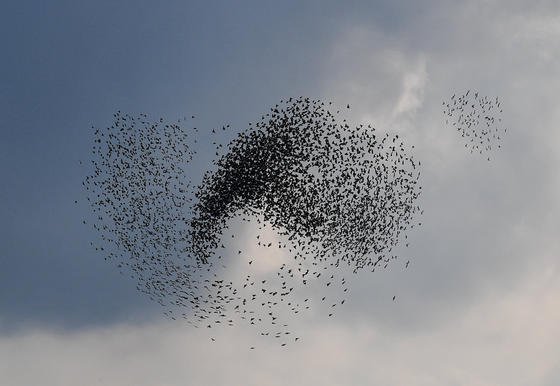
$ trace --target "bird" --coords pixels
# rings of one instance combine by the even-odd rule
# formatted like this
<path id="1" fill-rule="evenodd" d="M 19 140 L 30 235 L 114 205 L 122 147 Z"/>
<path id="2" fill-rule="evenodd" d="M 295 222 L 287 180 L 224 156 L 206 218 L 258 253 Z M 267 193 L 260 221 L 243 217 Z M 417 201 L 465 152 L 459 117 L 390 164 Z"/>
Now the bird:
<path id="1" fill-rule="evenodd" d="M 491 157 L 486 154 L 502 148 L 501 143 L 502 138 L 499 136 L 507 133 L 507 128 L 501 125 L 503 111 L 500 99 L 482 95 L 477 91 L 469 95 L 471 90 L 468 90 L 464 93 L 456 93 L 448 100 L 442 102 L 444 120 L 446 125 L 454 128 L 465 141 L 464 146 L 473 154 L 485 155 L 487 160 L 491 162 Z"/>
<path id="2" fill-rule="evenodd" d="M 193 327 L 230 327 L 245 323 L 270 338 L 295 334 L 285 322 L 325 301 L 328 294 L 331 307 L 344 304 L 348 289 L 344 267 L 350 268 L 351 274 L 388 267 L 395 258 L 395 249 L 415 226 L 420 226 L 421 163 L 415 159 L 410 146 L 397 134 L 379 133 L 370 125 L 352 125 L 341 117 L 332 102 L 300 96 L 282 100 L 245 127 L 226 133 L 234 138 L 218 143 L 225 130 L 212 129 L 216 153 L 201 147 L 193 115 L 178 121 L 170 121 L 143 113 L 135 116 L 117 110 L 111 125 L 94 130 L 90 156 L 92 167 L 82 182 L 91 211 L 97 252 L 134 280 L 138 291 L 161 306 L 167 318 L 180 318 Z M 256 256 L 252 245 L 238 246 L 239 236 L 236 220 L 256 223 L 256 245 L 264 254 Z M 289 257 L 267 277 L 256 262 L 265 262 L 274 249 Z M 300 290 L 310 287 L 320 291 L 313 297 L 297 298 Z M 205 155 L 215 157 L 197 172 L 192 170 Z M 246 262 L 242 271 L 230 270 L 231 264 Z M 268 237 L 267 228 L 272 228 L 278 238 L 272 241 Z"/>

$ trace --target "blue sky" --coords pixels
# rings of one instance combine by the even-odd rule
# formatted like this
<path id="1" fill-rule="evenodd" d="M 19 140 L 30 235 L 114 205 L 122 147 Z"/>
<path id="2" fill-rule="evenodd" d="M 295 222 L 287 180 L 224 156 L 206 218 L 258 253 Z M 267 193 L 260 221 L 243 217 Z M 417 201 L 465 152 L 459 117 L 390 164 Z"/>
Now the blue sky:
<path id="1" fill-rule="evenodd" d="M 172 119 L 195 113 L 206 132 L 225 123 L 244 125 L 283 97 L 299 95 L 324 96 L 321 89 L 322 62 L 330 43 L 344 27 L 357 19 L 376 22 L 388 30 L 396 30 L 410 16 L 408 8 L 394 4 L 317 2 L 245 3 L 241 5 L 225 2 L 169 2 L 164 6 L 151 2 L 61 2 L 7 2 L 2 17 L 2 40 L 5 53 L 2 63 L 1 120 L 2 202 L 1 224 L 3 265 L 0 287 L 3 328 L 15 328 L 24 324 L 47 323 L 72 327 L 108 322 L 132 314 L 138 317 L 152 307 L 132 287 L 96 256 L 88 246 L 92 236 L 80 223 L 88 209 L 84 204 L 74 205 L 74 200 L 82 197 L 80 182 L 84 174 L 78 162 L 87 158 L 92 138 L 91 126 L 106 126 L 117 109 L 133 113 L 143 112 Z"/>
<path id="2" fill-rule="evenodd" d="M 242 7 L 223 4 L 173 2 L 161 7 L 152 2 L 117 3 L 113 2 L 78 3 L 74 2 L 32 3 L 8 3 L 2 21 L 3 46 L 7 52 L 2 63 L 2 174 L 4 181 L 2 191 L 2 268 L 0 286 L 3 327 L 15 327 L 23 323 L 52 323 L 75 327 L 106 322 L 142 312 L 151 306 L 96 256 L 88 246 L 92 232 L 79 225 L 87 207 L 73 202 L 82 198 L 80 182 L 84 174 L 77 161 L 87 159 L 92 138 L 91 125 L 101 126 L 109 123 L 113 112 L 119 109 L 133 113 L 143 112 L 172 119 L 195 113 L 207 131 L 224 123 L 250 119 L 281 97 L 316 91 L 316 53 L 324 49 L 326 37 L 334 32 L 323 22 L 308 28 L 306 20 L 314 15 L 311 5 L 302 12 L 293 5 L 272 8 L 249 4 Z"/>
<path id="3" fill-rule="evenodd" d="M 487 1 L 460 2 L 364 1 L 343 2 L 325 1 L 288 2 L 100 1 L 4 2 L 0 16 L 0 178 L 0 383 L 12 385 L 185 385 L 378 384 L 389 385 L 556 385 L 560 379 L 559 246 L 557 239 L 560 184 L 557 92 L 560 86 L 560 8 L 555 2 Z M 136 292 L 133 282 L 122 276 L 88 245 L 97 236 L 80 222 L 90 213 L 80 184 L 85 173 L 78 160 L 87 160 L 93 139 L 91 126 L 108 126 L 115 110 L 171 119 L 194 114 L 202 133 L 201 153 L 210 146 L 205 133 L 226 123 L 241 131 L 281 98 L 302 95 L 323 98 L 353 107 L 347 118 L 354 123 L 371 123 L 381 131 L 396 132 L 416 148 L 423 165 L 425 225 L 411 236 L 413 262 L 406 272 L 398 267 L 375 275 L 357 277 L 346 310 L 329 322 L 313 314 L 299 326 L 307 338 L 303 344 L 287 351 L 266 344 L 256 355 L 246 351 L 250 330 L 222 331 L 217 343 L 211 346 L 206 335 L 164 319 L 157 307 Z M 492 164 L 467 154 L 454 134 L 442 124 L 440 101 L 469 88 L 501 97 L 510 132 Z"/>

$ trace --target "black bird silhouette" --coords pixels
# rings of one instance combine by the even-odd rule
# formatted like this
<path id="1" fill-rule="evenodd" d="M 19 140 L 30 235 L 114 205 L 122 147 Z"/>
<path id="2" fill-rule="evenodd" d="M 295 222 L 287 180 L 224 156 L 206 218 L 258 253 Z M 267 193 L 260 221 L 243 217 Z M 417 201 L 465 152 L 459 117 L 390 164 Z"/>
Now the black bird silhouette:
<path id="1" fill-rule="evenodd" d="M 217 150 L 223 148 L 197 184 L 191 181 L 193 158 L 197 156 L 197 127 L 185 128 L 187 121 L 167 122 L 162 118 L 152 120 L 144 113 L 134 116 L 116 112 L 112 126 L 95 131 L 90 171 L 83 182 L 92 211 L 92 226 L 99 236 L 96 247 L 124 273 L 136 279 L 138 290 L 160 304 L 169 318 L 182 318 L 195 327 L 233 326 L 242 322 L 261 329 L 261 336 L 276 337 L 290 333 L 284 320 L 312 308 L 313 297 L 308 297 L 302 302 L 295 294 L 303 288 L 314 286 L 335 295 L 349 291 L 343 267 L 354 273 L 384 267 L 398 257 L 392 252 L 409 230 L 419 225 L 420 166 L 398 135 L 378 134 L 375 128 L 365 125 L 351 126 L 327 108 L 332 104 L 299 96 L 278 103 L 257 122 L 240 131 L 226 147 L 214 141 Z M 236 228 L 231 223 L 236 218 L 258 224 L 257 247 L 282 250 L 283 264 L 269 276 L 261 277 L 256 262 L 265 261 L 267 256 L 250 256 L 242 249 L 233 249 Z M 233 259 L 248 261 L 242 277 L 232 277 L 228 269 Z M 275 241 L 265 240 L 268 228 L 275 230 Z M 210 130 L 213 136 L 225 135 L 223 130 Z M 338 303 L 344 304 L 344 299 L 333 299 L 330 309 Z M 262 328 L 282 328 L 274 333 Z M 321 304 L 327 297 L 320 294 Z"/>
<path id="2" fill-rule="evenodd" d="M 503 127 L 502 120 L 503 109 L 501 109 L 501 102 L 498 97 L 493 98 L 482 95 L 477 91 L 469 96 L 470 90 L 468 90 L 464 93 L 459 95 L 455 94 L 447 101 L 443 101 L 443 113 L 445 121 L 447 125 L 456 129 L 464 140 L 464 147 L 468 149 L 472 153 L 484 154 L 489 162 L 491 158 L 489 154 L 497 148 L 500 149 L 502 136 L 507 132 L 507 128 Z"/>

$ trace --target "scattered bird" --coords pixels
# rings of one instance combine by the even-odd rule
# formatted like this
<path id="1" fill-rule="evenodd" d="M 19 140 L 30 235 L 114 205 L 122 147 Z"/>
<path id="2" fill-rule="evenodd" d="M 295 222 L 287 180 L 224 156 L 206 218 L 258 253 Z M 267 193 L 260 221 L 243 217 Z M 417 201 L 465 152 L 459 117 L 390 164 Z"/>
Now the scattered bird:
<path id="1" fill-rule="evenodd" d="M 464 142 L 464 147 L 474 153 L 481 155 L 486 155 L 487 160 L 491 161 L 490 153 L 496 149 L 501 148 L 501 142 L 507 130 L 503 125 L 502 119 L 503 111 L 500 99 L 481 95 L 479 92 L 473 92 L 469 97 L 470 89 L 463 94 L 459 95 L 455 94 L 448 100 L 442 102 L 444 119 L 447 125 L 458 131 Z"/>

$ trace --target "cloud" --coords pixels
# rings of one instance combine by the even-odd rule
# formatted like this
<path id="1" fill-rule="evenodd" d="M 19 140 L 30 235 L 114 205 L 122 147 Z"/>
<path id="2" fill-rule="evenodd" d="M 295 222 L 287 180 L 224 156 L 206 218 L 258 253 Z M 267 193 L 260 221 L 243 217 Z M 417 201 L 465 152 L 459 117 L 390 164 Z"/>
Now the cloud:
<path id="1" fill-rule="evenodd" d="M 398 41 L 392 39 L 373 27 L 358 25 L 347 29 L 333 42 L 332 49 L 325 63 L 323 93 L 343 105 L 350 103 L 352 110 L 350 119 L 362 123 L 366 122 L 378 127 L 396 126 L 406 118 L 410 118 L 422 104 L 424 89 L 427 83 L 426 58 L 422 52 L 408 50 Z"/>
<path id="2" fill-rule="evenodd" d="M 215 332 L 216 342 L 210 342 L 208 330 L 191 330 L 185 324 L 157 321 L 143 325 L 122 325 L 73 332 L 37 330 L 11 335 L 0 336 L 0 382 L 11 385 L 135 385 L 272 385 L 368 385 L 372 384 L 444 386 L 449 385 L 546 385 L 558 368 L 560 329 L 560 267 L 537 270 L 522 283 L 507 291 L 489 294 L 467 308 L 447 324 L 420 331 L 406 333 L 396 332 L 366 320 L 349 324 L 336 319 L 308 326 L 301 343 L 281 348 L 278 344 L 254 340 L 251 330 L 238 329 Z M 253 344 L 257 346 L 256 351 L 248 348 Z"/>
<path id="3" fill-rule="evenodd" d="M 397 117 L 402 114 L 413 113 L 419 108 L 421 107 L 422 103 L 423 92 L 427 82 L 426 62 L 424 58 L 420 58 L 415 68 L 411 71 L 405 74 L 402 81 L 402 92 L 393 111 L 393 116 Z"/>
<path id="4" fill-rule="evenodd" d="M 558 91 L 560 87 L 557 5 L 553 2 L 491 2 L 482 0 L 465 3 L 433 3 L 397 22 L 399 31 L 359 20 L 333 29 L 342 31 L 332 42 L 317 71 L 320 94 L 342 106 L 351 103 L 350 120 L 371 123 L 380 131 L 399 131 L 423 164 L 423 226 L 410 234 L 411 247 L 388 270 L 353 278 L 350 297 L 336 318 L 325 318 L 320 308 L 294 323 L 302 338 L 301 344 L 282 348 L 258 339 L 254 330 L 235 329 L 215 332 L 216 343 L 209 341 L 209 331 L 194 330 L 183 324 L 155 321 L 148 324 L 125 324 L 73 331 L 54 331 L 39 327 L 0 336 L 0 383 L 11 385 L 234 385 L 344 385 L 538 385 L 557 385 L 560 372 L 560 307 L 560 278 L 558 230 L 560 226 L 559 129 Z M 440 107 L 442 99 L 469 88 L 502 97 L 509 133 L 491 163 L 466 153 L 457 135 L 443 126 Z M 254 244 L 254 235 L 249 227 L 236 242 L 245 250 Z M 264 276 L 274 270 L 277 260 L 254 267 Z M 249 66 L 243 74 L 248 82 L 253 70 Z M 409 269 L 403 267 L 408 256 L 413 260 Z M 251 344 L 259 345 L 256 351 L 247 350 Z M 281 75 L 275 81 L 289 85 Z"/>
<path id="5" fill-rule="evenodd" d="M 324 92 L 343 104 L 349 101 L 359 121 L 372 122 L 379 131 L 399 131 L 408 144 L 415 145 L 415 156 L 422 161 L 423 205 L 425 212 L 423 226 L 411 235 L 411 249 L 402 253 L 412 258 L 412 270 L 404 271 L 400 262 L 392 270 L 357 281 L 348 314 L 358 318 L 366 314 L 378 323 L 405 331 L 449 323 L 467 307 L 475 305 L 490 293 L 514 287 L 536 268 L 555 264 L 551 256 L 559 253 L 556 231 L 560 206 L 555 198 L 559 193 L 560 182 L 556 168 L 560 152 L 552 145 L 560 138 L 556 125 L 559 117 L 555 95 L 559 86 L 558 54 L 555 28 L 550 5 L 541 4 L 536 11 L 528 10 L 524 5 L 496 2 L 471 2 L 458 4 L 441 4 L 411 18 L 407 29 L 398 33 L 362 23 L 350 26 L 333 43 L 331 52 L 325 63 Z M 442 119 L 441 101 L 467 89 L 475 89 L 484 94 L 502 98 L 509 132 L 500 151 L 495 153 L 492 162 L 469 154 L 454 131 L 446 129 Z M 388 313 L 393 293 L 407 301 L 407 313 Z"/>

